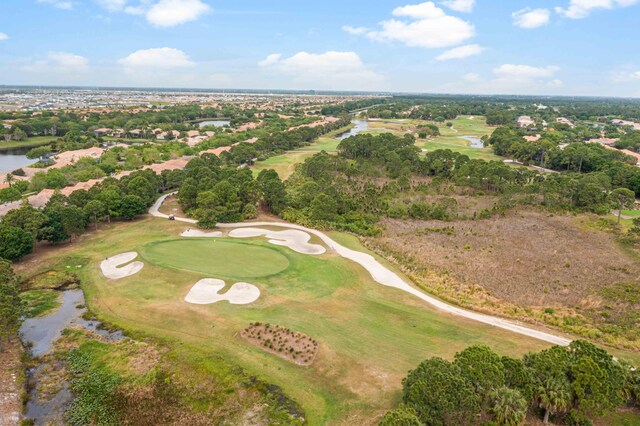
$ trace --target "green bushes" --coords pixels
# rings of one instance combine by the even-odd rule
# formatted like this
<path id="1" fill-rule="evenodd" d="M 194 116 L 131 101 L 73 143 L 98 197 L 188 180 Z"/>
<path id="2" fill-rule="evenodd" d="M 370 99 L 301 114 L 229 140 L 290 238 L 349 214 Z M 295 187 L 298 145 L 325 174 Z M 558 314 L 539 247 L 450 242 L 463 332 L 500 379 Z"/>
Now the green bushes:
<path id="1" fill-rule="evenodd" d="M 538 353 L 531 353 L 525 356 L 522 361 L 506 357 L 500 357 L 486 346 L 473 346 L 455 355 L 453 363 L 435 357 L 424 361 L 403 380 L 403 405 L 387 414 L 381 421 L 381 425 L 391 425 L 393 421 L 408 425 L 439 425 L 480 424 L 480 414 L 490 416 L 500 425 L 522 425 L 529 409 L 534 415 L 540 411 L 545 424 L 553 415 L 554 421 L 569 424 L 590 424 L 590 417 L 606 415 L 626 403 L 638 404 L 640 393 L 640 374 L 628 364 L 614 360 L 606 351 L 584 341 L 574 341 L 567 347 L 556 346 Z"/>

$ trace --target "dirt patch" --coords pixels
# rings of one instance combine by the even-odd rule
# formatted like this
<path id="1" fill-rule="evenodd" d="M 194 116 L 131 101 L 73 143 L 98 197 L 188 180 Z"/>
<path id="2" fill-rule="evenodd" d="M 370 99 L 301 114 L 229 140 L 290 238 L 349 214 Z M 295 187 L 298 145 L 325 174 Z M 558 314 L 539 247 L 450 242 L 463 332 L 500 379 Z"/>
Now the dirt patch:
<path id="1" fill-rule="evenodd" d="M 381 236 L 367 240 L 374 246 L 397 257 L 410 257 L 419 267 L 453 276 L 458 281 L 467 286 L 478 285 L 495 297 L 524 306 L 562 306 L 571 307 L 592 305 L 602 298 L 594 296 L 609 285 L 622 282 L 637 282 L 640 278 L 640 267 L 635 259 L 620 248 L 610 234 L 579 228 L 574 217 L 551 215 L 542 211 L 512 211 L 505 216 L 485 220 L 452 222 L 385 220 L 386 232 Z"/>
<path id="2" fill-rule="evenodd" d="M 258 323 L 253 323 L 241 333 L 242 337 L 259 347 L 290 362 L 300 365 L 311 365 L 315 361 L 319 348 L 318 342 L 311 338 L 301 333 L 293 331 L 285 327 L 274 325 Z"/>

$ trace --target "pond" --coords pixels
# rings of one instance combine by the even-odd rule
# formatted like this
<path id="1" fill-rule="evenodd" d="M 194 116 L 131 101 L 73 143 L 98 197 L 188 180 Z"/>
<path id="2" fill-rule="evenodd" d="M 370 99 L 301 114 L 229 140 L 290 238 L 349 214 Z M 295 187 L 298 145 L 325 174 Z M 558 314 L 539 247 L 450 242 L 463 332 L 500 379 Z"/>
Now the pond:
<path id="1" fill-rule="evenodd" d="M 82 318 L 88 310 L 84 307 L 85 299 L 81 289 L 62 291 L 59 296 L 60 306 L 53 312 L 44 316 L 26 319 L 21 326 L 20 333 L 22 340 L 29 349 L 32 356 L 36 359 L 40 359 L 50 351 L 55 343 L 61 336 L 64 329 L 75 326 L 80 327 L 100 335 L 102 340 L 110 342 L 122 340 L 124 336 L 121 331 L 110 332 L 102 329 L 99 322 Z M 69 389 L 69 385 L 64 379 L 56 383 L 59 388 L 54 394 L 45 396 L 41 393 L 46 386 L 51 368 L 58 369 L 62 360 L 49 360 L 45 363 L 40 363 L 27 370 L 27 376 L 29 392 L 25 408 L 25 417 L 36 425 L 57 424 L 63 419 L 65 410 L 72 400 L 73 396 Z"/>
<path id="2" fill-rule="evenodd" d="M 369 124 L 367 120 L 353 120 L 352 123 L 354 127 L 347 131 L 340 134 L 335 137 L 336 140 L 343 140 L 356 135 L 369 129 Z"/>
<path id="3" fill-rule="evenodd" d="M 4 151 L 0 151 L 0 173 L 6 173 L 11 172 L 15 170 L 35 163 L 35 160 L 28 159 L 25 154 L 32 148 L 17 148 Z"/>
<path id="4" fill-rule="evenodd" d="M 479 148 L 484 148 L 484 144 L 482 140 L 478 138 L 470 136 L 462 136 L 458 138 L 460 138 L 470 142 L 470 147 L 472 148 L 481 149 Z"/>
<path id="5" fill-rule="evenodd" d="M 210 120 L 206 121 L 203 121 L 199 123 L 198 124 L 200 128 L 201 128 L 208 126 L 221 127 L 229 126 L 231 122 L 229 121 L 231 120 Z"/>

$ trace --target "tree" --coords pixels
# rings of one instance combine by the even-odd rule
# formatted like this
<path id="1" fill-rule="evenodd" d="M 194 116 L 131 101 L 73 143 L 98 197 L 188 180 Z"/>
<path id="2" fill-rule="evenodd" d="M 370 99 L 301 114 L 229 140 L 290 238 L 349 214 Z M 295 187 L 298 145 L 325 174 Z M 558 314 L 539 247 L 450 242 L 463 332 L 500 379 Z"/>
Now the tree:
<path id="1" fill-rule="evenodd" d="M 335 219 L 337 212 L 337 204 L 335 200 L 331 197 L 326 194 L 322 193 L 315 197 L 311 203 L 310 211 L 310 215 L 311 219 L 321 221 L 331 221 Z"/>
<path id="2" fill-rule="evenodd" d="M 11 263 L 4 259 L 0 259 L 0 351 L 2 351 L 4 343 L 11 340 L 16 337 L 21 323 L 21 319 L 23 311 L 23 305 L 19 295 L 18 284 L 18 279 L 13 271 Z"/>
<path id="3" fill-rule="evenodd" d="M 423 426 L 423 424 L 418 418 L 414 409 L 411 408 L 404 405 L 402 405 L 394 410 L 388 412 L 384 417 L 379 424 L 379 426 Z"/>
<path id="4" fill-rule="evenodd" d="M 548 377 L 534 389 L 535 394 L 538 399 L 540 407 L 545 410 L 543 422 L 548 424 L 550 415 L 559 412 L 564 411 L 570 406 L 572 397 L 571 389 L 571 385 L 566 378 L 554 377 Z"/>
<path id="5" fill-rule="evenodd" d="M 87 225 L 87 216 L 83 209 L 74 205 L 70 205 L 60 209 L 62 227 L 66 234 L 72 237 L 79 236 L 85 232 Z"/>
<path id="6" fill-rule="evenodd" d="M 7 173 L 5 177 L 5 181 L 9 186 L 9 188 L 11 188 L 13 183 L 15 179 L 13 174 L 11 173 Z"/>
<path id="7" fill-rule="evenodd" d="M 23 205 L 21 208 L 9 211 L 3 219 L 3 225 L 18 227 L 28 232 L 32 235 L 35 248 L 36 241 L 40 239 L 42 232 L 42 228 L 48 218 L 40 211 L 29 205 Z"/>
<path id="8" fill-rule="evenodd" d="M 139 196 L 135 195 L 127 195 L 122 198 L 120 205 L 119 213 L 120 217 L 126 220 L 132 220 L 139 215 L 146 213 L 146 204 Z"/>
<path id="9" fill-rule="evenodd" d="M 489 396 L 490 410 L 495 420 L 499 425 L 512 426 L 518 426 L 523 424 L 526 416 L 528 405 L 526 400 L 518 390 L 507 388 L 509 387 L 501 387 L 492 391 Z"/>
<path id="10" fill-rule="evenodd" d="M 631 208 L 635 202 L 635 193 L 627 188 L 617 188 L 610 193 L 610 198 L 613 205 L 617 208 L 618 212 L 618 223 L 620 223 L 621 219 L 622 210 L 626 208 Z"/>
<path id="11" fill-rule="evenodd" d="M 48 145 L 39 147 L 29 150 L 26 154 L 27 158 L 32 159 L 40 159 L 40 160 L 44 157 L 48 155 L 52 152 L 52 147 Z"/>
<path id="12" fill-rule="evenodd" d="M 477 393 L 481 395 L 485 395 L 489 392 L 504 385 L 505 379 L 504 366 L 500 357 L 487 346 L 477 345 L 468 348 L 456 354 L 454 364 L 460 367 L 463 374 L 468 378 L 475 388 Z"/>
<path id="13" fill-rule="evenodd" d="M 84 205 L 84 210 L 87 215 L 92 218 L 96 230 L 98 230 L 98 221 L 102 219 L 106 216 L 107 210 L 105 206 L 101 201 L 97 200 L 91 200 Z"/>
<path id="14" fill-rule="evenodd" d="M 28 232 L 20 228 L 2 224 L 0 227 L 0 258 L 4 258 L 13 261 L 18 260 L 24 256 L 32 252 L 34 244 L 33 236 Z"/>
<path id="15" fill-rule="evenodd" d="M 262 170 L 257 178 L 262 194 L 263 201 L 268 210 L 275 214 L 280 214 L 286 205 L 286 192 L 284 183 L 280 180 L 279 176 L 275 170 Z"/>
<path id="16" fill-rule="evenodd" d="M 458 366 L 439 358 L 433 358 L 423 362 L 414 370 L 410 371 L 408 375 L 403 381 L 403 400 L 405 404 L 415 410 L 420 421 L 428 425 L 441 426 L 465 424 L 469 424 L 480 411 L 480 406 L 472 384 L 464 375 Z"/>

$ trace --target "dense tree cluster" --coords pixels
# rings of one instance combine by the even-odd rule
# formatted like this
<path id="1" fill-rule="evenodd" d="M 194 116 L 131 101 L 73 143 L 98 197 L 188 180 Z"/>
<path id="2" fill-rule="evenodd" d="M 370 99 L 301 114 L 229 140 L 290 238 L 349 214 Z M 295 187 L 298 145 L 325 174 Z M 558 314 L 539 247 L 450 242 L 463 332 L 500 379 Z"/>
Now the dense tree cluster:
<path id="1" fill-rule="evenodd" d="M 551 419 L 558 423 L 578 425 L 590 424 L 589 419 L 604 415 L 626 404 L 637 404 L 637 393 L 640 374 L 627 363 L 617 361 L 604 350 L 584 341 L 574 341 L 567 347 L 556 346 L 538 353 L 529 353 L 521 360 L 500 356 L 485 346 L 472 346 L 457 354 L 452 362 L 437 358 L 426 359 L 403 380 L 403 402 L 400 407 L 388 413 L 379 424 L 386 426 L 397 425 L 439 425 L 484 424 L 488 417 L 500 425 L 522 425 L 528 412 L 543 419 L 546 424 Z"/>
<path id="2" fill-rule="evenodd" d="M 0 223 L 0 257 L 11 260 L 17 260 L 27 254 L 31 253 L 37 241 L 46 241 L 53 244 L 63 242 L 82 234 L 91 223 L 96 227 L 100 221 L 123 220 L 131 220 L 145 213 L 147 209 L 155 200 L 159 192 L 176 186 L 175 173 L 165 171 L 162 176 L 157 176 L 151 171 L 138 171 L 119 180 L 108 178 L 87 191 L 79 190 L 73 192 L 68 197 L 55 193 L 42 210 L 26 205 L 8 212 Z"/>

